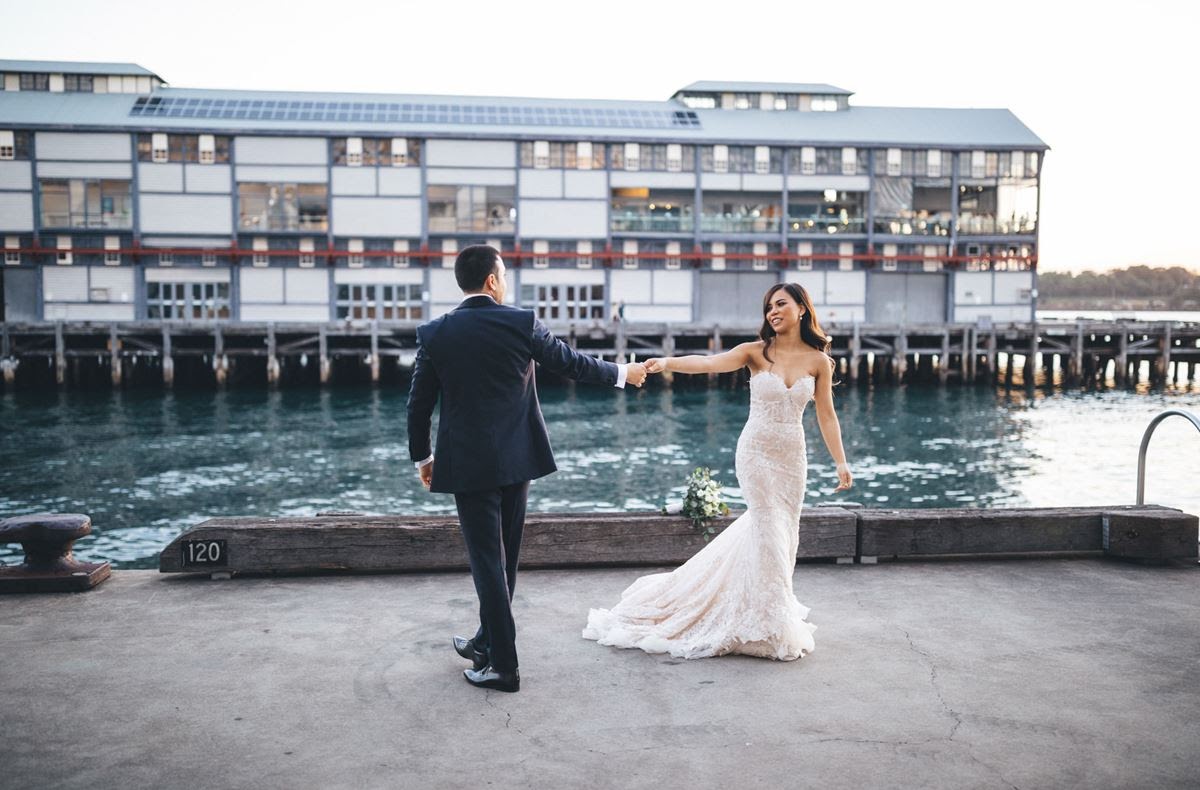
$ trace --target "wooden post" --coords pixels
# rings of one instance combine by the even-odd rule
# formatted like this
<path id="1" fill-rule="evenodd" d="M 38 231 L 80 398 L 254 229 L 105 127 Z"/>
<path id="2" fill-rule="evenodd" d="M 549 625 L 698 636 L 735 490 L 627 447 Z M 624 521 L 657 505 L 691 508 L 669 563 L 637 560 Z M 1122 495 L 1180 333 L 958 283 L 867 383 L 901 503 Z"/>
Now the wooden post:
<path id="1" fill-rule="evenodd" d="M 278 384 L 280 376 L 280 365 L 277 353 L 277 342 L 275 328 L 274 322 L 272 322 L 268 324 L 266 373 L 268 384 L 273 387 Z"/>
<path id="2" fill-rule="evenodd" d="M 371 358 L 371 379 L 372 383 L 378 383 L 380 378 L 379 341 L 379 337 L 378 322 L 373 322 L 371 328 L 371 338 L 370 336 L 371 348 L 370 352 Z M 574 330 L 572 326 L 571 338 L 572 336 L 572 347 L 574 347 Z"/>
<path id="3" fill-rule="evenodd" d="M 2 331 L 2 339 L 0 339 L 0 369 L 2 369 L 4 382 L 5 387 L 12 387 L 15 383 L 15 372 L 17 364 L 16 360 L 12 357 L 11 348 L 11 342 L 7 323 L 0 323 L 0 331 Z"/>
<path id="4" fill-rule="evenodd" d="M 989 334 L 986 346 L 986 362 L 988 375 L 992 384 L 998 383 L 997 354 L 997 346 L 998 342 L 996 330 L 994 328 Z"/>
<path id="5" fill-rule="evenodd" d="M 121 343 L 118 337 L 116 324 L 110 324 L 109 350 L 110 352 L 110 369 L 112 384 L 114 388 L 120 388 L 122 381 L 122 366 Z"/>
<path id="6" fill-rule="evenodd" d="M 1171 360 L 1172 339 L 1172 324 L 1168 322 L 1164 324 L 1164 334 L 1161 343 L 1160 349 L 1159 370 L 1158 381 L 1165 384 L 1168 380 Z"/>
<path id="7" fill-rule="evenodd" d="M 948 329 L 943 329 L 942 334 L 942 339 L 941 354 L 939 359 L 938 372 L 938 377 L 940 385 L 945 385 L 948 379 L 950 367 L 950 335 Z"/>
<path id="8" fill-rule="evenodd" d="M 1024 384 L 1027 388 L 1035 385 L 1036 373 L 1038 345 L 1038 327 L 1036 322 L 1031 323 L 1031 333 L 1029 355 L 1025 367 L 1025 379 Z"/>
<path id="9" fill-rule="evenodd" d="M 849 353 L 849 368 L 848 372 L 849 378 L 852 384 L 856 384 L 858 380 L 861 355 L 861 350 L 860 327 L 856 320 L 853 324 Z"/>
<path id="10" fill-rule="evenodd" d="M 164 386 L 169 388 L 173 386 L 174 376 L 174 367 L 171 335 L 168 326 L 164 324 L 162 330 L 162 373 Z"/>
<path id="11" fill-rule="evenodd" d="M 626 362 L 626 342 L 624 320 L 618 320 L 616 324 L 615 337 L 615 361 L 619 364 Z"/>
<path id="12" fill-rule="evenodd" d="M 326 327 L 321 326 L 319 330 L 319 373 L 320 383 L 324 385 L 329 383 L 331 379 L 331 365 L 328 353 L 328 347 Z"/>
<path id="13" fill-rule="evenodd" d="M 894 376 L 896 384 L 903 383 L 907 368 L 907 341 L 906 328 L 902 326 L 899 328 L 894 348 Z"/>
<path id="14" fill-rule="evenodd" d="M 1006 351 L 1006 370 L 1004 378 L 1004 384 L 1006 389 L 1012 387 L 1014 379 L 1015 357 L 1010 346 Z"/>
<path id="15" fill-rule="evenodd" d="M 1083 372 L 1084 341 L 1083 334 L 1083 327 L 1082 323 L 1077 322 L 1075 336 L 1065 382 L 1068 386 L 1073 386 L 1081 383 Z"/>
<path id="16" fill-rule="evenodd" d="M 1128 332 L 1126 328 L 1122 326 L 1119 337 L 1118 350 L 1116 361 L 1116 384 L 1123 385 L 1128 381 Z"/>
<path id="17" fill-rule="evenodd" d="M 222 387 L 225 385 L 227 377 L 227 367 L 224 346 L 222 327 L 218 323 L 214 328 L 214 354 L 213 365 L 217 386 Z"/>
<path id="18" fill-rule="evenodd" d="M 66 371 L 65 342 L 62 322 L 58 320 L 55 324 L 55 361 L 56 383 L 60 386 L 64 385 Z"/>

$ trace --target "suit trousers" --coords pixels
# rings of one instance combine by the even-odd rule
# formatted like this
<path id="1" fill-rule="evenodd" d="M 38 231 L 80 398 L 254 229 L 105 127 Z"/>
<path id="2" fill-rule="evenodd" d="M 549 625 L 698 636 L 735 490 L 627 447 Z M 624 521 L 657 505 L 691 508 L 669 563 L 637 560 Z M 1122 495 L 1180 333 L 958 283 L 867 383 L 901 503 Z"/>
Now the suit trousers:
<path id="1" fill-rule="evenodd" d="M 455 500 L 479 603 L 480 626 L 473 640 L 476 650 L 487 654 L 494 669 L 510 673 L 518 668 L 515 640 L 515 625 L 511 607 L 515 585 L 529 486 L 529 480 L 501 487 L 455 494 Z"/>

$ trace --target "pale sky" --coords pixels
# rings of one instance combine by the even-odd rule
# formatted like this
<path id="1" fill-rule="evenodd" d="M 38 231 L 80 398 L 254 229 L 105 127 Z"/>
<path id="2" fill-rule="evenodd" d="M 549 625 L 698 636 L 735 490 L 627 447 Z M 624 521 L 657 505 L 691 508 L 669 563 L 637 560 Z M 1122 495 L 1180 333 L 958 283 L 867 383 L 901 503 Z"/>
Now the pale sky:
<path id="1" fill-rule="evenodd" d="M 1185 265 L 1200 272 L 1200 241 L 1191 235 L 1200 182 L 1195 78 L 1200 74 L 1200 6 L 1186 0 L 1126 2 L 885 2 L 821 3 L 767 0 L 751 3 L 537 2 L 310 2 L 122 0 L 0 0 L 0 58 L 137 62 L 176 86 L 236 89 L 307 90 L 661 100 L 695 79 L 830 83 L 855 92 L 851 103 L 863 106 L 1001 107 L 1010 109 L 1052 148 L 1045 160 L 1042 201 L 1041 269 L 1054 271 L 1110 268 L 1141 263 L 1156 266 Z"/>

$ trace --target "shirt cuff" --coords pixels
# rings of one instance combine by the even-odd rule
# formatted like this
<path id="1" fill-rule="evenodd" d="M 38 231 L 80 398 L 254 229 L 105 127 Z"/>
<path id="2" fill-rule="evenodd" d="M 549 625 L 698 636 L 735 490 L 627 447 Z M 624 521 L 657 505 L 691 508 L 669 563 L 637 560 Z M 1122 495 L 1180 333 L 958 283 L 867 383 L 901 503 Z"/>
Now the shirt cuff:
<path id="1" fill-rule="evenodd" d="M 627 375 L 627 364 L 617 364 L 618 371 L 617 380 L 615 386 L 617 388 L 624 388 L 626 383 Z"/>
<path id="2" fill-rule="evenodd" d="M 416 468 L 420 469 L 432 463 L 435 457 L 432 454 L 423 460 L 415 463 Z"/>

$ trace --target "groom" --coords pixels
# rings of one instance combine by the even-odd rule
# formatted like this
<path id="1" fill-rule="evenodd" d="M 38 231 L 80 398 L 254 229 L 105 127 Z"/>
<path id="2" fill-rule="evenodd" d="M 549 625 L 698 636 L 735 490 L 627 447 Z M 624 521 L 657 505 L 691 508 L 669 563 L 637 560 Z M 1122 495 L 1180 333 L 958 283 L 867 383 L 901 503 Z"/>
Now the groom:
<path id="1" fill-rule="evenodd" d="M 423 484 L 434 493 L 453 493 L 480 606 L 480 627 L 473 638 L 454 637 L 455 650 L 474 665 L 463 673 L 470 684 L 514 693 L 520 689 L 512 604 L 529 482 L 557 471 L 536 393 L 534 361 L 556 374 L 580 381 L 622 387 L 628 382 L 640 388 L 647 374 L 642 364 L 617 365 L 580 354 L 552 335 L 532 311 L 505 306 L 505 266 L 497 249 L 479 244 L 465 248 L 455 259 L 455 278 L 465 297 L 456 309 L 419 327 L 407 410 L 410 454 Z M 435 454 L 430 451 L 431 414 L 439 397 L 442 405 Z"/>

